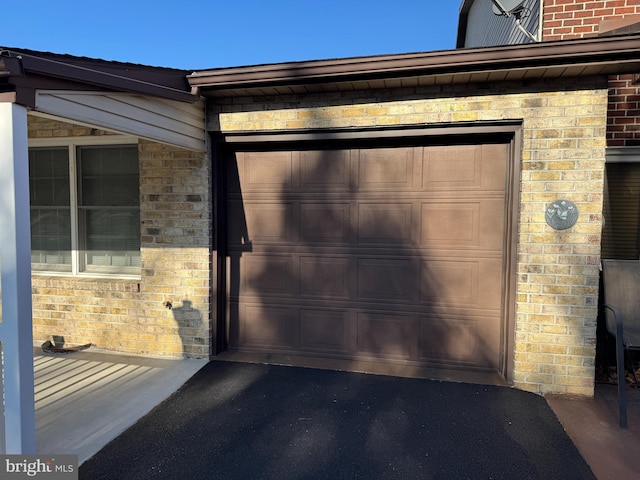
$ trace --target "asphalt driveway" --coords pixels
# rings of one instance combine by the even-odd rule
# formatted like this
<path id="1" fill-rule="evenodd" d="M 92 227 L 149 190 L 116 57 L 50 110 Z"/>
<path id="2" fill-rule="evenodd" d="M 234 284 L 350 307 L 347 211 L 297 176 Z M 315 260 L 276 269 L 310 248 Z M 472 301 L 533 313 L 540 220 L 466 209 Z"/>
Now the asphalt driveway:
<path id="1" fill-rule="evenodd" d="M 211 361 L 173 395 L 83 464 L 79 472 L 81 479 L 129 479 L 133 480 L 156 479 L 279 479 L 510 479 L 594 479 L 593 474 L 542 397 L 510 388 L 403 378 L 293 367 Z"/>

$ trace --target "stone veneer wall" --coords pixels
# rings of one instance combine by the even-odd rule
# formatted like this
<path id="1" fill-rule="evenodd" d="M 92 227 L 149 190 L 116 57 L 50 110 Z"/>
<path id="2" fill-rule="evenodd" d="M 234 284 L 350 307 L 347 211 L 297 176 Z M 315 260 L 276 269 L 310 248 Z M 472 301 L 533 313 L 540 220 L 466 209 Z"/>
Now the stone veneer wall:
<path id="1" fill-rule="evenodd" d="M 607 91 L 606 79 L 583 78 L 570 80 L 555 79 L 539 83 L 449 87 L 443 86 L 410 87 L 396 90 L 367 90 L 318 94 L 218 99 L 208 105 L 210 130 L 228 132 L 270 131 L 428 124 L 453 124 L 514 119 L 522 121 L 523 131 L 519 224 L 518 229 L 514 363 L 513 379 L 518 388 L 538 393 L 555 393 L 593 395 L 603 179 L 606 135 Z M 570 230 L 556 231 L 547 226 L 544 215 L 546 206 L 561 196 L 575 201 L 580 211 L 579 222 Z"/>
<path id="2" fill-rule="evenodd" d="M 37 273 L 32 276 L 34 343 L 39 344 L 55 335 L 62 336 L 68 345 L 92 343 L 99 348 L 135 354 L 208 358 L 210 350 L 211 295 L 212 285 L 210 240 L 211 234 L 210 160 L 206 155 L 148 141 L 139 140 L 141 232 L 141 277 L 137 279 L 49 275 Z M 104 131 L 33 116 L 28 116 L 29 138 L 93 136 L 112 135 Z M 173 307 L 170 311 L 163 304 L 169 300 Z"/>

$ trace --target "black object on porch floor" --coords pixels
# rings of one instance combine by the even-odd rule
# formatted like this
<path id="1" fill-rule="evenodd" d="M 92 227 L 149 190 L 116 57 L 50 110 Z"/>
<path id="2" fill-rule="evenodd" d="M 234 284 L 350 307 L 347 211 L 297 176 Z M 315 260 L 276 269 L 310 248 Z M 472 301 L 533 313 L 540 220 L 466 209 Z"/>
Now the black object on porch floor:
<path id="1" fill-rule="evenodd" d="M 212 361 L 203 368 L 172 396 L 82 465 L 79 472 L 81 479 L 293 479 L 521 479 L 594 479 L 592 472 L 542 397 L 510 388 L 292 367 Z"/>

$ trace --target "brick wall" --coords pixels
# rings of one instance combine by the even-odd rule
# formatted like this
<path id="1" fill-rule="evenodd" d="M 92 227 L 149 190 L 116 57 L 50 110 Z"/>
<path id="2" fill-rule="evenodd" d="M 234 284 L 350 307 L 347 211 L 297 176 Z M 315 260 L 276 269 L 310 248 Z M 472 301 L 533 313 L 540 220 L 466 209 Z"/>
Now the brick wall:
<path id="1" fill-rule="evenodd" d="M 595 1 L 573 0 L 544 0 L 543 21 L 543 41 L 563 40 L 598 35 L 604 29 L 614 28 L 618 24 L 625 24 L 631 22 L 640 22 L 640 0 L 603 0 Z M 640 145 L 640 109 L 637 104 L 640 97 L 640 88 L 636 80 L 636 75 L 611 76 L 607 137 L 609 146 L 629 146 Z"/>
<path id="2" fill-rule="evenodd" d="M 93 343 L 99 348 L 137 354 L 179 356 L 206 358 L 209 354 L 211 298 L 211 254 L 210 250 L 211 218 L 210 168 L 208 158 L 202 154 L 142 140 L 139 144 L 141 191 L 141 253 L 142 275 L 137 279 L 33 275 L 33 321 L 34 343 L 39 344 L 55 335 L 63 336 L 67 345 Z M 37 138 L 110 135 L 106 132 L 32 116 L 28 116 L 29 138 Z M 168 310 L 163 303 L 171 301 L 173 308 Z"/>
<path id="3" fill-rule="evenodd" d="M 608 124 L 607 129 L 607 145 L 612 147 L 625 146 L 636 146 L 640 145 L 640 86 L 638 83 L 638 75 L 628 75 L 610 76 L 609 87 Z"/>
<path id="4" fill-rule="evenodd" d="M 401 90 L 369 91 L 268 98 L 223 99 L 209 106 L 210 128 L 225 131 L 273 131 L 278 130 L 448 123 L 517 119 L 523 122 L 522 170 L 518 232 L 517 297 L 515 325 L 514 378 L 516 387 L 538 393 L 593 394 L 596 325 L 607 96 L 606 81 L 582 78 L 579 85 L 560 80 L 529 85 L 524 89 L 519 85 L 495 85 L 481 90 L 473 86 L 450 89 L 443 87 L 406 88 Z M 547 226 L 544 215 L 546 205 L 559 197 L 566 197 L 576 202 L 581 213 L 578 224 L 567 231 L 556 231 Z"/>
<path id="5" fill-rule="evenodd" d="M 543 9 L 543 22 L 542 37 L 543 41 L 563 40 L 597 35 L 600 30 L 600 24 L 604 21 L 615 19 L 621 19 L 633 15 L 640 15 L 640 0 L 544 0 Z"/>

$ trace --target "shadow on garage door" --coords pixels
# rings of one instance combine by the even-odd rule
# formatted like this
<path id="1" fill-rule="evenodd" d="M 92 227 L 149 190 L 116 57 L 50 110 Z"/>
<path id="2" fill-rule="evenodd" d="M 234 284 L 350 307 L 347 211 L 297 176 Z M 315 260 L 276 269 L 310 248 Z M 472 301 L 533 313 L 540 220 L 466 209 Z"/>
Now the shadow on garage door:
<path id="1" fill-rule="evenodd" d="M 426 141 L 395 145 L 289 145 L 277 148 L 264 145 L 233 149 L 226 158 L 227 277 L 226 328 L 229 353 L 259 354 L 264 358 L 310 358 L 342 362 L 346 369 L 356 361 L 365 372 L 371 362 L 391 367 L 459 369 L 494 374 L 505 378 L 509 332 L 506 308 L 511 231 L 509 190 L 513 180 L 512 139 L 486 137 L 471 143 L 433 145 Z"/>

